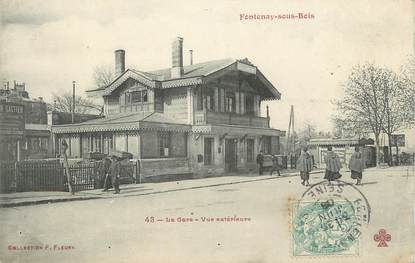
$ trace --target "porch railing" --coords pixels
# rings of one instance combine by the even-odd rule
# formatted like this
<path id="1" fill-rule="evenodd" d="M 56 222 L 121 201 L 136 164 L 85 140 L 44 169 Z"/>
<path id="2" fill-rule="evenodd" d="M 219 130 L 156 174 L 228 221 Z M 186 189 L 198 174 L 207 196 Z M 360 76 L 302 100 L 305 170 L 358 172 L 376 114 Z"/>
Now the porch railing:
<path id="1" fill-rule="evenodd" d="M 234 113 L 226 112 L 216 112 L 204 110 L 195 112 L 195 125 L 212 124 L 220 124 L 233 125 L 253 127 L 269 128 L 269 122 L 268 118 L 261 117 L 248 115 L 243 115 Z"/>

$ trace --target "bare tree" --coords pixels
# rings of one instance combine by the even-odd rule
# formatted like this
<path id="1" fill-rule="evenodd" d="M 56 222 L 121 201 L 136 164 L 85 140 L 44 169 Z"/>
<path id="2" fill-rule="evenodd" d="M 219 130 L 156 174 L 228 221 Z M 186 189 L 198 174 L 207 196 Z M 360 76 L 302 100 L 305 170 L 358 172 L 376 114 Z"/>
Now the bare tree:
<path id="1" fill-rule="evenodd" d="M 414 126 L 415 120 L 415 57 L 411 56 L 406 64 L 402 68 L 400 73 L 400 77 L 402 82 L 403 89 L 401 95 L 403 102 L 407 107 L 408 113 L 408 117 L 407 122 Z"/>
<path id="2" fill-rule="evenodd" d="M 343 114 L 338 113 L 332 117 L 332 121 L 334 125 L 333 133 L 335 137 L 340 138 L 353 138 L 358 137 L 359 139 L 365 137 L 367 137 L 369 132 L 365 126 L 357 120 L 355 120 L 349 119 L 342 115 Z"/>
<path id="3" fill-rule="evenodd" d="M 102 65 L 104 66 L 99 66 L 95 67 L 93 75 L 94 83 L 96 89 L 105 87 L 109 85 L 114 79 L 115 75 L 113 70 L 111 66 L 107 65 Z"/>
<path id="4" fill-rule="evenodd" d="M 376 150 L 376 162 L 378 166 L 380 163 L 379 137 L 384 128 L 383 124 L 385 113 L 385 107 L 383 97 L 383 87 L 387 81 L 389 74 L 387 70 L 375 66 L 371 64 L 364 64 L 366 65 L 354 67 L 344 87 L 344 95 L 343 99 L 336 101 L 339 116 L 343 124 L 347 125 L 357 132 L 369 132 L 374 133 Z"/>
<path id="5" fill-rule="evenodd" d="M 299 130 L 298 135 L 298 141 L 300 146 L 307 145 L 312 138 L 317 136 L 317 134 L 318 134 L 316 125 L 308 122 L 306 123 L 305 123 L 303 127 Z"/>
<path id="6" fill-rule="evenodd" d="M 88 99 L 81 96 L 75 96 L 75 112 L 82 114 L 102 114 L 102 106 L 95 103 Z M 54 110 L 62 112 L 72 112 L 72 94 L 68 93 L 64 93 L 61 95 L 53 94 L 53 99 L 54 103 L 48 105 L 49 110 Z"/>
<path id="7" fill-rule="evenodd" d="M 384 85 L 382 85 L 382 102 L 385 107 L 383 127 L 383 131 L 387 134 L 389 143 L 389 156 L 392 157 L 392 147 L 391 145 L 393 134 L 411 125 L 415 115 L 413 102 L 415 95 L 413 85 L 405 85 L 405 81 L 392 71 L 387 71 L 387 78 L 384 79 Z M 389 158 L 389 164 L 392 165 L 391 158 Z"/>

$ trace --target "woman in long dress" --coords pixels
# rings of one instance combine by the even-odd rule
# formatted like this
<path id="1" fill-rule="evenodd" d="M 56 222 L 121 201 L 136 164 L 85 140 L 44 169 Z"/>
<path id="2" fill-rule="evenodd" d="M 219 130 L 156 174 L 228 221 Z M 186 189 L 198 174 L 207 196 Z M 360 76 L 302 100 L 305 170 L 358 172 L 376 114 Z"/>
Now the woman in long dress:
<path id="1" fill-rule="evenodd" d="M 359 147 L 355 147 L 355 151 L 352 155 L 349 162 L 349 168 L 351 172 L 351 178 L 357 180 L 356 185 L 360 185 L 361 183 L 362 177 L 362 173 L 364 169 L 364 164 L 362 155 L 359 150 Z"/>
<path id="2" fill-rule="evenodd" d="M 342 165 L 339 158 L 337 154 L 332 151 L 332 147 L 328 145 L 328 150 L 325 157 L 324 158 L 326 166 L 325 177 L 323 178 L 328 180 L 328 184 L 331 185 L 331 181 L 338 179 L 342 176 L 339 172 L 342 167 Z"/>
<path id="3" fill-rule="evenodd" d="M 307 152 L 307 148 L 305 147 L 304 147 L 299 158 L 297 162 L 297 167 L 300 171 L 300 176 L 302 180 L 301 184 L 304 185 L 306 181 L 306 186 L 309 186 L 309 174 L 312 169 L 313 164 L 311 155 Z"/>

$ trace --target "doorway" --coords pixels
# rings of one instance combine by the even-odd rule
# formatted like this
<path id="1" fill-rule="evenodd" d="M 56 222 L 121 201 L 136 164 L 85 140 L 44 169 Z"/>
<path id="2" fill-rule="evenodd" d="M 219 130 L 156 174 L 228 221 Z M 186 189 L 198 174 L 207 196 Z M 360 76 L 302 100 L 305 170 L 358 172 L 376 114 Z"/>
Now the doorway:
<path id="1" fill-rule="evenodd" d="M 235 172 L 237 169 L 237 139 L 225 139 L 225 172 Z"/>

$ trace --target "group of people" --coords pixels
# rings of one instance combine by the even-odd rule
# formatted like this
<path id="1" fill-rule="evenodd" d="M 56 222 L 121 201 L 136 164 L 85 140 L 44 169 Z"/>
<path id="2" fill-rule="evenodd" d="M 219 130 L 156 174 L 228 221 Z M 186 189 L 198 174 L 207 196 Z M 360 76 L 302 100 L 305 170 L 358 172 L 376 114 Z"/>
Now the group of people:
<path id="1" fill-rule="evenodd" d="M 119 183 L 121 166 L 120 161 L 118 157 L 113 155 L 113 156 L 109 157 L 105 157 L 103 161 L 104 165 L 104 171 L 105 177 L 103 185 L 103 190 L 104 192 L 108 191 L 110 187 L 110 182 L 114 190 L 114 194 L 119 194 L 120 192 Z"/>
<path id="2" fill-rule="evenodd" d="M 281 176 L 280 171 L 280 166 L 278 163 L 278 158 L 274 153 L 272 156 L 272 166 L 270 174 L 271 175 L 276 171 L 278 174 L 278 176 Z M 264 166 L 263 167 L 264 161 L 264 157 L 262 149 L 258 155 L 257 154 L 256 161 L 257 165 L 258 163 L 259 169 L 259 175 L 261 175 L 263 174 Z"/>
<path id="3" fill-rule="evenodd" d="M 339 156 L 333 151 L 331 146 L 329 145 L 324 159 L 326 166 L 324 179 L 327 180 L 329 185 L 331 185 L 332 181 L 339 179 L 342 175 L 340 174 L 340 170 L 342 166 Z M 302 185 L 309 186 L 309 180 L 311 171 L 314 166 L 312 155 L 308 153 L 307 149 L 308 148 L 304 147 L 301 152 L 300 156 L 297 161 L 297 169 L 299 169 L 302 182 L 301 183 Z M 349 161 L 349 168 L 351 172 L 351 178 L 356 180 L 356 185 L 361 185 L 362 175 L 365 166 L 364 161 L 362 155 L 358 146 L 356 146 L 354 152 L 351 157 Z M 277 172 L 280 177 L 280 167 L 278 164 L 277 156 L 272 154 L 272 163 L 271 176 L 275 170 Z M 262 175 L 263 171 L 264 156 L 261 150 L 256 159 L 259 169 L 259 174 Z"/>
<path id="4" fill-rule="evenodd" d="M 332 181 L 339 179 L 342 175 L 340 174 L 340 170 L 342 166 L 339 156 L 333 151 L 331 146 L 329 145 L 324 159 L 326 166 L 324 179 L 327 180 L 329 185 L 331 185 Z M 349 167 L 351 174 L 351 178 L 356 180 L 356 185 L 361 185 L 362 175 L 365 166 L 364 161 L 362 155 L 358 146 L 356 146 L 354 152 L 351 157 L 349 161 Z M 311 155 L 307 152 L 307 148 L 303 148 L 303 149 L 297 163 L 297 167 L 300 171 L 300 175 L 302 180 L 302 184 L 308 186 L 309 184 L 309 174 L 312 169 L 313 165 Z"/>

